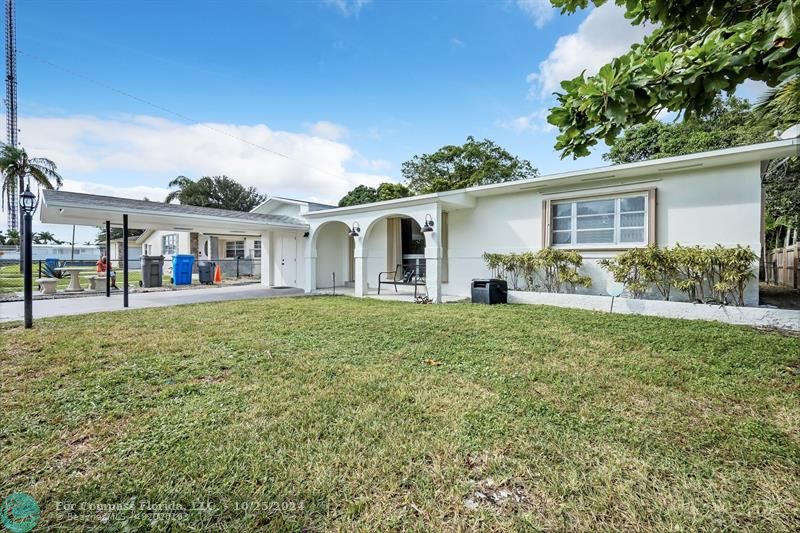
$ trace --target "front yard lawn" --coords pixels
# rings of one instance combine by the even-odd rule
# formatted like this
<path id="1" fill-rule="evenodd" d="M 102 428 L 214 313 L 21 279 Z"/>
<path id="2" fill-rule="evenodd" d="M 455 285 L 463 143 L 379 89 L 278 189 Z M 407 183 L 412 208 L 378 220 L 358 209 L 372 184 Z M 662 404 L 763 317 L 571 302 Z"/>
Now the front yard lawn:
<path id="1" fill-rule="evenodd" d="M 205 304 L 40 320 L 32 332 L 15 325 L 0 325 L 0 395 L 2 399 L 0 499 L 17 490 L 33 494 L 43 511 L 37 530 L 123 530 L 387 529 L 716 530 L 791 531 L 800 526 L 800 338 L 720 324 L 617 315 L 535 306 L 414 305 L 339 297 L 303 297 Z"/>

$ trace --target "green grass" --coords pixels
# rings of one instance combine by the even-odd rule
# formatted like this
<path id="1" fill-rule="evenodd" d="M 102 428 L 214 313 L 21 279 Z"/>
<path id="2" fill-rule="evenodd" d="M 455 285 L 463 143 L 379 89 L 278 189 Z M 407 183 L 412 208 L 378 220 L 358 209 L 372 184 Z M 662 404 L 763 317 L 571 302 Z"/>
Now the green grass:
<path id="1" fill-rule="evenodd" d="M 23 291 L 23 278 L 18 265 L 7 265 L 0 268 L 0 294 L 5 293 L 19 292 Z M 141 270 L 132 268 L 129 272 L 129 285 L 138 286 L 141 276 Z M 69 285 L 69 274 L 58 280 L 57 290 L 63 290 Z M 39 277 L 38 272 L 38 265 L 34 263 L 33 268 L 34 292 L 37 287 L 36 280 Z M 89 281 L 84 274 L 80 275 L 81 286 L 85 289 L 89 287 Z M 96 267 L 86 266 L 86 274 L 96 274 Z M 122 287 L 122 271 L 117 272 L 117 286 Z M 171 276 L 163 276 L 163 284 L 171 284 Z"/>
<path id="2" fill-rule="evenodd" d="M 604 314 L 539 306 L 414 305 L 337 297 L 305 297 L 217 303 L 41 320 L 28 332 L 15 325 L 0 326 L 0 396 L 2 400 L 0 496 L 19 490 L 33 494 L 43 509 L 40 529 L 147 530 L 388 530 L 735 530 L 792 531 L 800 524 L 800 338 L 720 324 Z M 101 522 L 102 512 L 86 512 L 71 520 L 57 513 L 58 504 L 125 504 L 133 499 L 190 508 L 195 501 L 210 502 L 214 509 L 172 514 L 171 523 L 144 512 L 122 511 Z"/>

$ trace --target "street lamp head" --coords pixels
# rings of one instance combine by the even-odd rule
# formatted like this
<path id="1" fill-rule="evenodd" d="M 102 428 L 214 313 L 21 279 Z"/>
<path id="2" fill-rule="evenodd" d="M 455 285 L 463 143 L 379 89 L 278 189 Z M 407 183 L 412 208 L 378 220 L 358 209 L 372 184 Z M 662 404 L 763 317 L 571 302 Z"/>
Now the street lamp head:
<path id="1" fill-rule="evenodd" d="M 19 202 L 24 214 L 31 215 L 35 211 L 36 207 L 37 200 L 35 195 L 31 192 L 28 185 L 26 185 L 26 189 L 20 196 Z"/>

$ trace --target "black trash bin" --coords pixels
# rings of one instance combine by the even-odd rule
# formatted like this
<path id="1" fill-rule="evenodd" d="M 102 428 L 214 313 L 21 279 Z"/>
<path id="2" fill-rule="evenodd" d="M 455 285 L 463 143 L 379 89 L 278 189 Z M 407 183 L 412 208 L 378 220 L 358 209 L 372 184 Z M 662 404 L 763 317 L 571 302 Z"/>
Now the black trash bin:
<path id="1" fill-rule="evenodd" d="M 162 286 L 164 258 L 163 255 L 155 256 L 142 255 L 141 258 L 141 277 L 140 286 L 145 288 Z"/>
<path id="2" fill-rule="evenodd" d="M 199 261 L 198 264 L 198 270 L 199 282 L 202 284 L 213 284 L 214 278 L 214 273 L 216 266 L 215 262 L 207 261 Z"/>
<path id="3" fill-rule="evenodd" d="M 471 299 L 472 303 L 485 304 L 506 304 L 508 290 L 506 281 L 498 279 L 473 279 L 471 286 Z"/>

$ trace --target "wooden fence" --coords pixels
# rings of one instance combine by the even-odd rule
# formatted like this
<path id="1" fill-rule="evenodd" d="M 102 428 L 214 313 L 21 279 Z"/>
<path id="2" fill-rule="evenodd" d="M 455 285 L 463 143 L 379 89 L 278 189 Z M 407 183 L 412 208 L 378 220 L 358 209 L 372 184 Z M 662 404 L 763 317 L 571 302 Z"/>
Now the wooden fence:
<path id="1" fill-rule="evenodd" d="M 783 286 L 794 288 L 800 288 L 800 242 L 795 242 L 794 244 L 771 250 L 766 255 L 768 270 L 766 277 L 767 282 Z"/>

